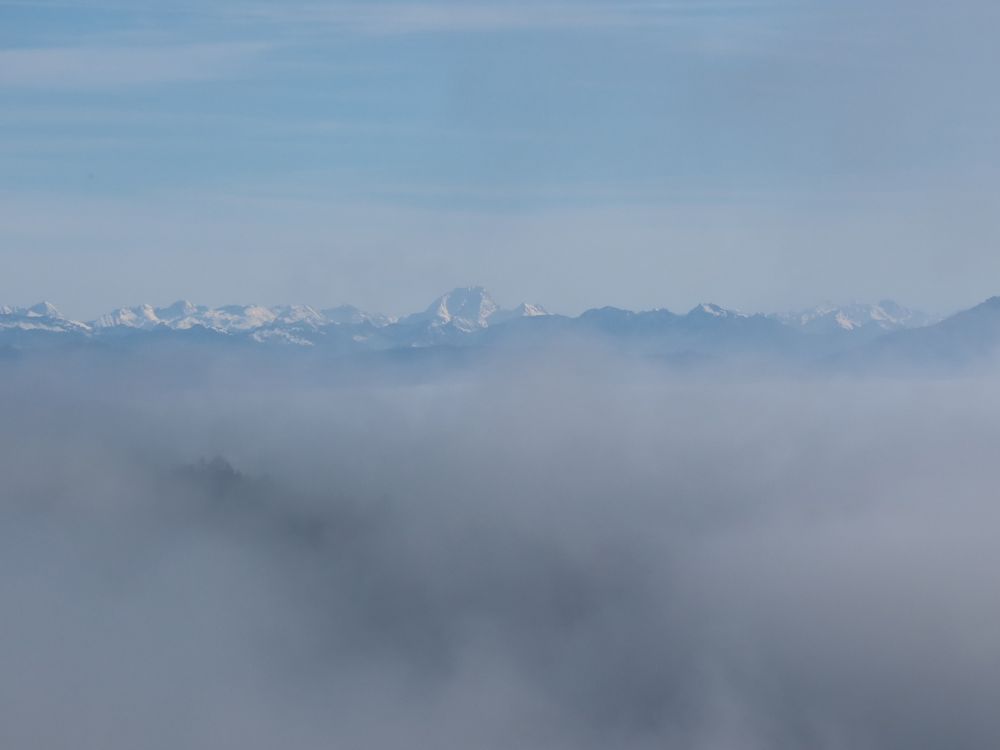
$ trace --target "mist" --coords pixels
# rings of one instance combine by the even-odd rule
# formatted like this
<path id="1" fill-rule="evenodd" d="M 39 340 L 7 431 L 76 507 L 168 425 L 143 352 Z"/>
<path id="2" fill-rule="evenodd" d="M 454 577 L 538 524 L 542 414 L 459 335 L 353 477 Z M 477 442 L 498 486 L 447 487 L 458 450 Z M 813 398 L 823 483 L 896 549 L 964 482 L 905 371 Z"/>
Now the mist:
<path id="1" fill-rule="evenodd" d="M 444 378 L 324 378 L 286 371 L 239 375 L 228 363 L 179 359 L 166 371 L 153 361 L 35 357 L 1 363 L 0 502 L 0 745 L 47 748 L 663 748 L 980 748 L 1000 745 L 1000 595 L 995 584 L 1000 393 L 995 378 L 698 378 L 593 354 L 528 359 Z"/>

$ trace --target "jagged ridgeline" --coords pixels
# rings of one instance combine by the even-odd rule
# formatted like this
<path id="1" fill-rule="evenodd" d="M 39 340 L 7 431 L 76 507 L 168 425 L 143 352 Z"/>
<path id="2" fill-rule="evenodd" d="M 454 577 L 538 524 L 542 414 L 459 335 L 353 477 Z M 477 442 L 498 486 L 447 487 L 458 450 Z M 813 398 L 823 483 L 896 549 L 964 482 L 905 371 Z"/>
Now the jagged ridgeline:
<path id="1" fill-rule="evenodd" d="M 51 349 L 65 345 L 108 344 L 118 346 L 146 346 L 161 341 L 197 341 L 223 345 L 273 346 L 325 350 L 345 355 L 376 351 L 447 348 L 492 349 L 549 349 L 589 342 L 624 353 L 641 355 L 684 366 L 725 364 L 730 361 L 818 366 L 835 369 L 877 368 L 907 366 L 958 368 L 992 363 L 1000 345 L 1000 297 L 942 320 L 887 300 L 874 304 L 824 305 L 796 312 L 747 314 L 706 302 L 683 314 L 663 309 L 636 312 L 612 307 L 594 308 L 574 317 L 551 313 L 539 304 L 522 303 L 510 308 L 501 307 L 483 287 L 457 288 L 437 298 L 423 311 L 401 316 L 365 311 L 349 304 L 326 308 L 303 305 L 231 305 L 211 307 L 182 300 L 163 307 L 144 305 L 117 309 L 90 321 L 71 320 L 47 302 L 24 308 L 0 307 L 0 345 L 8 354 L 40 347 Z"/>

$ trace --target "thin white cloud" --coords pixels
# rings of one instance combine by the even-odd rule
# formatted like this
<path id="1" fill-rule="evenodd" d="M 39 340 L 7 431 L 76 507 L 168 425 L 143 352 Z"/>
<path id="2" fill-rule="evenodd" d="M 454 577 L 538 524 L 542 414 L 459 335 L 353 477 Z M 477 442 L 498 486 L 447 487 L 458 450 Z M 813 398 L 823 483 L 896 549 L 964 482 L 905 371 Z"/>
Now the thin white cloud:
<path id="1" fill-rule="evenodd" d="M 144 47 L 49 47 L 0 49 L 0 88 L 46 88 L 59 89 L 124 87 L 175 82 L 208 80 L 231 76 L 243 69 L 264 52 L 269 47 L 258 43 L 215 43 Z"/>
<path id="2" fill-rule="evenodd" d="M 678 0 L 635 2 L 563 2 L 368 2 L 261 3 L 239 6 L 236 12 L 272 22 L 321 24 L 359 33 L 378 34 L 459 33 L 514 31 L 628 28 L 675 23 L 685 18 L 740 12 L 762 5 L 758 0 Z"/>

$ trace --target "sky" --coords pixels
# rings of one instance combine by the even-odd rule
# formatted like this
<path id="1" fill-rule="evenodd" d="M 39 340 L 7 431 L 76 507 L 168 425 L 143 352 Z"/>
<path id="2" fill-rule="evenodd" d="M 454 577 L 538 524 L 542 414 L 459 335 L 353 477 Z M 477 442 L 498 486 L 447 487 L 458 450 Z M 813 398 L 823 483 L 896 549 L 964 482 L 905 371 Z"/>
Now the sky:
<path id="1" fill-rule="evenodd" d="M 87 319 L 117 306 L 188 298 L 204 304 L 349 303 L 394 314 L 420 309 L 451 286 L 485 284 L 503 305 L 529 300 L 570 315 L 596 305 L 684 310 L 706 300 L 749 311 L 792 309 L 826 301 L 874 301 L 886 297 L 942 314 L 1000 293 L 1000 142 L 996 85 L 1000 7 L 985 0 L 629 0 L 277 2 L 270 0 L 0 0 L 0 305 L 53 301 L 68 315 Z"/>

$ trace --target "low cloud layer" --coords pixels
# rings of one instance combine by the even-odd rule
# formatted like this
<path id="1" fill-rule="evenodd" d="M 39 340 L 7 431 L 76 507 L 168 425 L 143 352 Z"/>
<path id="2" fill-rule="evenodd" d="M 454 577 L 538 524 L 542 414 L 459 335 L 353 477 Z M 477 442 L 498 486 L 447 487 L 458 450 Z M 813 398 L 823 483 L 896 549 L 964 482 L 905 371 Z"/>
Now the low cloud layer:
<path id="1" fill-rule="evenodd" d="M 553 364 L 431 383 L 307 385 L 274 377 L 256 386 L 221 369 L 193 380 L 117 368 L 40 372 L 36 362 L 3 365 L 9 398 L 1 400 L 0 576 L 4 637 L 0 642 L 0 744 L 11 747 L 102 748 L 434 747 L 439 748 L 982 748 L 1000 743 L 1000 637 L 997 633 L 995 463 L 1000 394 L 990 381 L 701 382 L 591 367 L 587 376 Z"/>

